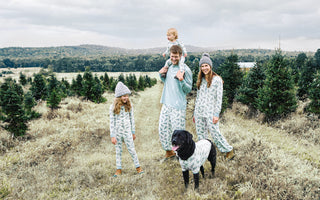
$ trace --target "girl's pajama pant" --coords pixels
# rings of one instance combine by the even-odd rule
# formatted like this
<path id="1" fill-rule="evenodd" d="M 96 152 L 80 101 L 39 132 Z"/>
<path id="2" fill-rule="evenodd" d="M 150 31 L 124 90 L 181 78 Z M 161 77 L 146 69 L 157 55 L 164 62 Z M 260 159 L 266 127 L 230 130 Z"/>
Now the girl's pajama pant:
<path id="1" fill-rule="evenodd" d="M 180 110 L 173 108 L 167 106 L 163 104 L 160 115 L 159 124 L 159 136 L 161 144 L 164 150 L 172 150 L 172 147 L 171 138 L 174 130 L 185 130 L 185 124 L 186 110 Z"/>
<path id="2" fill-rule="evenodd" d="M 122 162 L 122 142 L 124 141 L 131 156 L 133 161 L 136 168 L 140 166 L 136 151 L 135 150 L 132 134 L 133 133 L 129 130 L 121 129 L 119 130 L 118 128 L 118 133 L 116 134 L 116 138 L 117 142 L 115 146 L 116 148 L 116 168 L 118 169 L 122 169 L 121 160 Z"/>
<path id="3" fill-rule="evenodd" d="M 215 124 L 213 124 L 212 119 L 204 117 L 195 117 L 196 131 L 197 132 L 198 140 L 204 139 L 208 139 L 208 131 L 210 132 L 215 144 L 217 144 L 216 145 L 220 152 L 224 153 L 225 152 L 229 152 L 234 148 L 230 145 L 229 145 L 225 138 L 221 133 L 219 129 L 219 122 Z"/>

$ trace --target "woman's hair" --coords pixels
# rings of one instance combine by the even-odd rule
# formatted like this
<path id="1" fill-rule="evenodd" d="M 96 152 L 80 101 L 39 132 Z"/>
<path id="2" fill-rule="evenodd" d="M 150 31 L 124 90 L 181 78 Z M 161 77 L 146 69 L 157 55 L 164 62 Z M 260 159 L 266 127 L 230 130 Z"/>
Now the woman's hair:
<path id="1" fill-rule="evenodd" d="M 126 113 L 127 112 L 130 112 L 131 108 L 131 103 L 129 99 L 127 101 L 125 104 L 122 102 L 121 97 L 117 97 L 116 99 L 115 97 L 114 103 L 114 107 L 113 112 L 116 114 L 120 114 L 121 105 L 122 106 L 126 107 L 125 108 Z"/>
<path id="2" fill-rule="evenodd" d="M 200 89 L 201 84 L 203 76 L 204 78 L 205 76 L 206 75 L 202 72 L 201 68 L 201 66 L 198 74 L 198 78 L 196 83 L 197 87 L 197 89 Z M 207 88 L 209 88 L 211 86 L 212 80 L 214 76 L 218 76 L 222 79 L 220 76 L 211 69 L 211 73 L 209 73 L 209 76 L 207 82 Z M 222 82 L 223 84 L 223 79 Z"/>
<path id="3" fill-rule="evenodd" d="M 175 36 L 175 39 L 178 39 L 178 31 L 174 28 L 169 28 L 167 32 L 167 34 L 171 34 Z"/>

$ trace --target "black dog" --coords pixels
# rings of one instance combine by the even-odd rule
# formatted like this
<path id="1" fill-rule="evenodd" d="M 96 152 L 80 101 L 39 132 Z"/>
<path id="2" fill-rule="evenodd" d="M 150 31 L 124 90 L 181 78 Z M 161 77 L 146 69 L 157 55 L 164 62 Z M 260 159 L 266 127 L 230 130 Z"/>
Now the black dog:
<path id="1" fill-rule="evenodd" d="M 204 170 L 203 165 L 207 158 L 210 162 L 212 167 L 211 171 L 214 176 L 216 161 L 216 150 L 214 144 L 209 140 L 201 140 L 196 143 L 193 141 L 192 136 L 188 131 L 182 130 L 175 130 L 172 136 L 172 150 L 176 151 L 179 158 L 180 163 L 183 173 L 185 188 L 187 189 L 189 182 L 189 170 L 193 171 L 195 185 L 194 189 L 198 189 L 199 185 L 199 169 L 204 178 Z"/>

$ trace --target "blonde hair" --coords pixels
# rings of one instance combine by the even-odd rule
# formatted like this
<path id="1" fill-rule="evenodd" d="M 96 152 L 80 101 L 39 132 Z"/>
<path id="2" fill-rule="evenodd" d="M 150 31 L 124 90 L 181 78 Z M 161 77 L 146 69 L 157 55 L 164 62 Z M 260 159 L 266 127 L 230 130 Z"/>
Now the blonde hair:
<path id="1" fill-rule="evenodd" d="M 206 76 L 205 75 L 201 70 L 201 66 L 198 74 L 198 77 L 196 85 L 197 85 L 197 89 L 201 89 L 200 88 L 202 82 L 202 78 Z M 219 76 L 222 80 L 222 77 L 221 77 L 211 69 L 211 73 L 209 73 L 209 76 L 207 82 L 207 88 L 209 88 L 211 86 L 212 80 L 214 76 Z M 223 84 L 223 79 L 222 82 Z"/>
<path id="2" fill-rule="evenodd" d="M 174 38 L 177 39 L 178 39 L 178 31 L 174 28 L 169 28 L 167 32 L 167 34 L 171 34 L 176 37 Z"/>
<path id="3" fill-rule="evenodd" d="M 121 97 L 117 97 L 116 99 L 115 97 L 114 104 L 113 108 L 114 106 L 113 112 L 118 115 L 119 113 L 120 115 L 121 106 L 124 106 L 125 107 L 125 111 L 128 112 L 130 112 L 131 108 L 131 103 L 129 99 L 128 99 L 126 103 L 123 103 L 121 99 Z"/>

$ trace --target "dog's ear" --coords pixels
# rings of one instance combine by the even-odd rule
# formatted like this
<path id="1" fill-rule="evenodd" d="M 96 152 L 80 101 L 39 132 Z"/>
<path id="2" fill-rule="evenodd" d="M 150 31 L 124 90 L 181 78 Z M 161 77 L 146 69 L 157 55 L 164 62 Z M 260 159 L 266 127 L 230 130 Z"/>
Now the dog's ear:
<path id="1" fill-rule="evenodd" d="M 193 135 L 187 131 L 185 130 L 183 131 L 186 137 L 187 142 L 188 144 L 192 143 L 192 141 Z"/>

